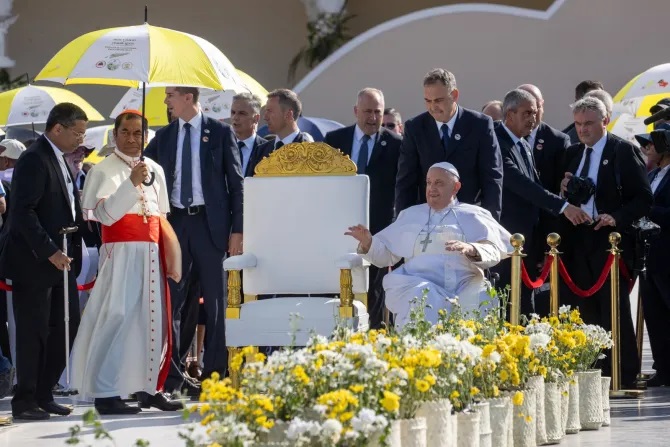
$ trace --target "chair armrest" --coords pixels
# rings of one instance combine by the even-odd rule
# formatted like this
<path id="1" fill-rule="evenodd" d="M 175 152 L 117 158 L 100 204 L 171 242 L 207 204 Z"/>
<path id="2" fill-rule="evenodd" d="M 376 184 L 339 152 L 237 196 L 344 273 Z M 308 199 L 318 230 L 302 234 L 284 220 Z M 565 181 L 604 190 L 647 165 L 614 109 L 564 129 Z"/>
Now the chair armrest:
<path id="1" fill-rule="evenodd" d="M 336 268 L 343 269 L 366 268 L 370 266 L 370 262 L 366 260 L 360 255 L 356 253 L 350 253 L 336 260 Z"/>
<path id="2" fill-rule="evenodd" d="M 223 267 L 225 271 L 236 270 L 240 270 L 257 267 L 257 258 L 253 254 L 247 253 L 243 254 L 229 257 L 223 261 Z"/>

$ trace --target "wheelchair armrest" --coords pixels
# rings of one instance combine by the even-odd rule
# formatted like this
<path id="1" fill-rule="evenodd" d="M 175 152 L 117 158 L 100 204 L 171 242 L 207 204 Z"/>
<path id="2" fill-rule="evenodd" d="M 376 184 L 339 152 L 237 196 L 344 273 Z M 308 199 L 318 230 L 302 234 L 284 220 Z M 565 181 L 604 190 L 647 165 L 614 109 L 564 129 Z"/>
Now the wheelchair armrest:
<path id="1" fill-rule="evenodd" d="M 336 260 L 336 268 L 342 269 L 365 268 L 369 267 L 371 264 L 360 255 L 356 253 L 350 253 Z"/>
<path id="2" fill-rule="evenodd" d="M 223 267 L 225 271 L 236 270 L 240 270 L 257 267 L 257 258 L 253 254 L 247 253 L 242 253 L 244 254 L 229 257 L 223 261 Z"/>

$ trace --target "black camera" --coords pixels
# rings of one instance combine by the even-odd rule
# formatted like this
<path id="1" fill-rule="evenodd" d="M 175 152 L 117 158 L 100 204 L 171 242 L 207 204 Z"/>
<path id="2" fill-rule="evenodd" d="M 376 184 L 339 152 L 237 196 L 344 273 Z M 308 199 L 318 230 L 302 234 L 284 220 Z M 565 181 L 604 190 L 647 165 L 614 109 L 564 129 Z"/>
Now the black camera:
<path id="1" fill-rule="evenodd" d="M 566 190 L 566 197 L 569 203 L 576 206 L 579 206 L 587 203 L 590 198 L 595 194 L 595 185 L 592 179 L 588 177 L 582 177 L 572 176 L 568 182 Z"/>
<path id="2" fill-rule="evenodd" d="M 633 223 L 632 227 L 635 231 L 636 239 L 641 242 L 645 242 L 655 238 L 659 236 L 661 232 L 661 227 L 647 218 L 644 217 Z"/>

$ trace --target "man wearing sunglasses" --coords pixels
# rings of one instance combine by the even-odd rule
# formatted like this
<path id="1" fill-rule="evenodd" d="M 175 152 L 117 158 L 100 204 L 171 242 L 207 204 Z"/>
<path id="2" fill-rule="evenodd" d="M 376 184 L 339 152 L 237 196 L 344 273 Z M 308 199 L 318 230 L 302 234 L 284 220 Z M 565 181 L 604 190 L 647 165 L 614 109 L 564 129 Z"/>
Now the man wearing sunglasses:
<path id="1" fill-rule="evenodd" d="M 403 130 L 402 118 L 399 112 L 393 108 L 384 108 L 384 114 L 382 124 L 381 126 L 385 128 L 390 131 L 402 136 Z"/>

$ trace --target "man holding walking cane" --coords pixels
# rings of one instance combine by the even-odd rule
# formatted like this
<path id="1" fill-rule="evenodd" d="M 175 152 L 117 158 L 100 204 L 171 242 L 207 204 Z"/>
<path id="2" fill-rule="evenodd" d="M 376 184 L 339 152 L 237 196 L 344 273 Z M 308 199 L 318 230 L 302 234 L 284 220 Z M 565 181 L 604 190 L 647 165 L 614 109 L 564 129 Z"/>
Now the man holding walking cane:
<path id="1" fill-rule="evenodd" d="M 76 276 L 81 264 L 81 236 L 78 231 L 66 235 L 69 257 L 63 251 L 63 229 L 84 225 L 79 199 L 72 175 L 66 165 L 63 155 L 74 151 L 82 144 L 88 119 L 84 111 L 72 103 L 60 103 L 52 109 L 47 119 L 46 130 L 23 154 L 17 162 L 13 175 L 11 212 L 7 230 L 0 241 L 0 276 L 13 280 L 14 314 L 16 325 L 17 389 L 12 402 L 12 413 L 15 419 L 30 420 L 47 420 L 51 414 L 69 415 L 73 408 L 57 404 L 54 400 L 52 390 L 57 383 L 65 366 L 67 345 L 72 343 L 77 331 L 80 315 L 77 294 Z M 64 297 L 69 295 L 69 339 L 66 343 Z M 65 282 L 64 271 L 69 272 Z"/>

